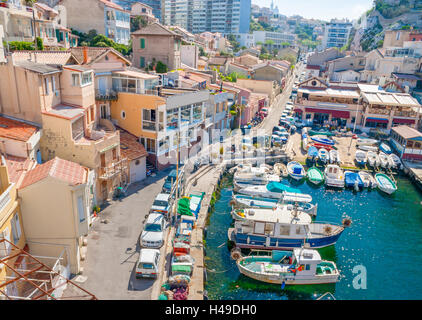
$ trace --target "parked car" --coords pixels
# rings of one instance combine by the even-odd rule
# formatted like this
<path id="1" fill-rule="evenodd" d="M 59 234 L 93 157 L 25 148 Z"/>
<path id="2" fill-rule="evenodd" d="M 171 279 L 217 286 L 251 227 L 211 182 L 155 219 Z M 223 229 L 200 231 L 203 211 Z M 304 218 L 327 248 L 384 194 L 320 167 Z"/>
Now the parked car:
<path id="1" fill-rule="evenodd" d="M 272 131 L 273 133 L 278 132 L 287 132 L 287 129 L 285 127 L 281 126 L 275 126 Z"/>
<path id="2" fill-rule="evenodd" d="M 286 144 L 288 140 L 289 139 L 283 136 L 282 137 L 275 135 L 273 135 L 271 140 L 272 144 L 272 146 L 277 145 L 275 144 L 283 145 L 281 144 Z"/>
<path id="3" fill-rule="evenodd" d="M 166 221 L 162 214 L 154 213 L 149 214 L 143 231 L 141 235 L 141 246 L 148 248 L 159 248 L 163 245 L 164 241 L 164 233 Z"/>
<path id="4" fill-rule="evenodd" d="M 160 251 L 156 249 L 148 249 L 142 248 L 140 252 L 139 258 L 136 267 L 136 278 L 138 279 L 146 277 L 157 278 L 159 270 Z"/>
<path id="5" fill-rule="evenodd" d="M 284 137 L 288 138 L 289 137 L 289 133 L 287 131 L 283 132 L 279 131 L 276 131 L 272 134 L 280 137 Z"/>
<path id="6" fill-rule="evenodd" d="M 156 196 L 156 197 L 151 207 L 149 212 L 152 213 L 157 213 L 162 214 L 167 218 L 169 217 L 172 201 L 171 195 L 168 193 L 161 193 Z"/>
<path id="7" fill-rule="evenodd" d="M 172 191 L 177 179 L 177 170 L 173 169 L 167 177 L 164 183 L 162 190 L 163 193 L 171 193 L 171 191 Z M 183 171 L 180 168 L 179 170 L 179 180 L 178 184 L 179 192 L 180 193 L 182 185 L 183 185 L 184 175 Z"/>

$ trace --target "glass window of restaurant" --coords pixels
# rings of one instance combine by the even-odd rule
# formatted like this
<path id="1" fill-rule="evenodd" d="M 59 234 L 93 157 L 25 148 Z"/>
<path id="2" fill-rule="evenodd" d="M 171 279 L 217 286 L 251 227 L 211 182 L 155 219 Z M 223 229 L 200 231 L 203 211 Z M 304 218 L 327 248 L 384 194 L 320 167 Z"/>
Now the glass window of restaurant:
<path id="1" fill-rule="evenodd" d="M 190 119 L 191 111 L 191 106 L 189 105 L 187 106 L 183 106 L 181 109 L 181 117 L 182 125 L 191 123 L 191 117 Z"/>
<path id="2" fill-rule="evenodd" d="M 178 122 L 179 114 L 178 116 L 179 110 L 178 108 L 175 109 L 167 110 L 167 130 L 173 130 L 178 128 Z"/>
<path id="3" fill-rule="evenodd" d="M 202 104 L 200 103 L 198 103 L 194 105 L 193 112 L 193 122 L 198 122 L 202 120 Z"/>

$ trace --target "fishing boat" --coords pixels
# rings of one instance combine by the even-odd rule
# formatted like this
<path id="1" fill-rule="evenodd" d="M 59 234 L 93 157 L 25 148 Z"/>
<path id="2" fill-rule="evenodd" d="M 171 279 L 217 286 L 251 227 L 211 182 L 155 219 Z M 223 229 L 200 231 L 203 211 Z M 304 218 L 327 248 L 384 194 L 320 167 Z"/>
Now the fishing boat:
<path id="1" fill-rule="evenodd" d="M 314 217 L 317 215 L 317 206 L 308 201 L 313 198 L 293 197 L 286 192 L 283 197 L 280 199 L 260 198 L 249 196 L 237 194 L 233 195 L 231 204 L 233 209 L 257 208 L 258 209 L 272 209 L 276 208 L 280 206 L 291 205 L 297 206 L 299 211 L 302 211 Z M 294 201 L 297 199 L 298 201 Z"/>
<path id="2" fill-rule="evenodd" d="M 322 148 L 320 149 L 319 150 L 318 155 L 319 159 L 321 162 L 321 163 L 325 164 L 329 162 L 330 160 L 329 152 L 326 149 Z"/>
<path id="3" fill-rule="evenodd" d="M 397 186 L 395 182 L 388 176 L 385 174 L 381 173 L 377 173 L 375 176 L 376 182 L 377 180 L 378 187 L 380 190 L 388 194 L 392 194 L 393 193 L 397 190 Z"/>
<path id="4" fill-rule="evenodd" d="M 383 168 L 389 168 L 389 164 L 388 157 L 385 153 L 381 152 L 379 154 L 380 166 Z"/>
<path id="5" fill-rule="evenodd" d="M 345 186 L 347 187 L 351 187 L 358 191 L 359 189 L 364 187 L 364 183 L 358 173 L 359 172 L 345 171 L 344 176 L 345 174 Z"/>
<path id="6" fill-rule="evenodd" d="M 319 150 L 319 149 L 323 149 L 321 148 L 328 150 L 326 151 L 330 151 L 334 149 L 335 148 L 334 146 L 330 146 L 322 144 L 317 143 L 313 143 L 312 146 L 313 146 Z"/>
<path id="7" fill-rule="evenodd" d="M 357 138 L 356 144 L 359 145 L 370 145 L 368 146 L 377 145 L 379 142 L 380 141 L 373 139 L 366 138 L 362 139 L 364 138 L 359 138 L 358 140 Z"/>
<path id="8" fill-rule="evenodd" d="M 381 143 L 379 147 L 379 149 L 383 152 L 388 155 L 392 153 L 392 151 L 390 147 L 391 146 L 389 146 L 385 143 Z"/>
<path id="9" fill-rule="evenodd" d="M 331 149 L 329 153 L 330 157 L 330 163 L 333 164 L 340 164 L 341 162 L 340 156 L 338 151 L 333 149 L 332 151 Z"/>
<path id="10" fill-rule="evenodd" d="M 301 191 L 298 189 L 290 187 L 282 183 L 275 182 L 271 182 L 265 186 L 250 186 L 240 189 L 237 193 L 258 197 L 262 197 L 276 199 L 280 199 L 283 197 L 283 193 L 285 192 L 293 194 L 301 194 Z"/>
<path id="11" fill-rule="evenodd" d="M 329 166 L 328 164 L 324 172 L 325 182 L 326 185 L 332 187 L 344 188 L 345 184 L 343 171 L 338 165 L 334 165 L 330 164 Z"/>
<path id="12" fill-rule="evenodd" d="M 318 185 L 324 181 L 324 175 L 322 171 L 316 167 L 311 167 L 307 172 L 307 177 L 309 181 L 310 182 L 316 185 Z"/>
<path id="13" fill-rule="evenodd" d="M 293 252 L 275 250 L 271 252 L 267 252 L 267 256 L 263 256 L 261 252 L 257 253 L 253 252 L 250 256 L 242 257 L 239 250 L 232 252 L 232 256 L 239 257 L 236 263 L 240 273 L 248 277 L 262 282 L 281 285 L 282 290 L 285 285 L 305 285 L 334 283 L 338 282 L 340 273 L 335 263 L 331 261 L 322 260 L 320 255 L 317 250 L 299 248 L 292 251 Z"/>
<path id="14" fill-rule="evenodd" d="M 372 167 L 378 167 L 380 165 L 380 161 L 379 157 L 377 153 L 373 151 L 368 151 L 367 156 L 367 160 L 368 164 Z"/>
<path id="15" fill-rule="evenodd" d="M 378 151 L 378 147 L 374 146 L 365 145 L 361 145 L 356 147 L 359 149 L 365 151 L 371 151 L 376 152 Z"/>
<path id="16" fill-rule="evenodd" d="M 399 170 L 401 170 L 403 167 L 402 163 L 400 159 L 396 154 L 393 153 L 389 155 L 390 160 L 391 158 L 392 164 L 393 162 L 392 168 Z"/>
<path id="17" fill-rule="evenodd" d="M 306 174 L 306 172 L 304 168 L 299 162 L 294 161 L 287 163 L 287 169 L 290 177 L 295 180 L 300 180 L 304 178 Z"/>
<path id="18" fill-rule="evenodd" d="M 286 215 L 290 216 L 292 211 L 295 210 L 296 215 L 300 215 L 303 214 L 307 215 L 309 214 L 300 210 L 298 205 L 296 206 L 292 204 L 280 204 L 272 208 L 233 208 L 231 212 L 233 219 L 237 221 L 240 220 L 244 220 L 248 219 L 252 215 L 258 214 L 267 215 L 272 215 L 277 214 L 281 215 Z"/>
<path id="19" fill-rule="evenodd" d="M 377 183 L 373 176 L 369 173 L 365 171 L 359 171 L 359 176 L 361 179 L 363 183 L 365 188 L 375 188 L 377 185 Z"/>
<path id="20" fill-rule="evenodd" d="M 337 224 L 321 222 L 313 222 L 311 216 L 294 210 L 286 212 L 276 212 L 269 214 L 264 210 L 248 210 L 243 220 L 235 221 L 234 228 L 229 229 L 229 239 L 235 243 L 237 247 L 247 249 L 288 250 L 299 248 L 306 243 L 312 248 L 323 248 L 335 244 L 344 230 L 345 226 Z"/>
<path id="21" fill-rule="evenodd" d="M 309 130 L 309 132 L 308 132 L 310 136 L 320 135 L 321 136 L 334 136 L 335 134 L 335 133 L 325 130 Z"/>
<path id="22" fill-rule="evenodd" d="M 310 158 L 313 162 L 318 156 L 318 149 L 314 146 L 310 146 L 308 150 L 308 158 Z"/>
<path id="23" fill-rule="evenodd" d="M 311 141 L 312 140 L 317 143 L 326 145 L 330 146 L 334 146 L 335 142 L 334 141 L 330 139 L 317 136 L 313 136 L 312 138 L 311 136 Z"/>
<path id="24" fill-rule="evenodd" d="M 355 159 L 358 165 L 364 166 L 366 164 L 367 160 L 367 154 L 366 152 L 361 150 L 357 150 L 355 154 Z"/>

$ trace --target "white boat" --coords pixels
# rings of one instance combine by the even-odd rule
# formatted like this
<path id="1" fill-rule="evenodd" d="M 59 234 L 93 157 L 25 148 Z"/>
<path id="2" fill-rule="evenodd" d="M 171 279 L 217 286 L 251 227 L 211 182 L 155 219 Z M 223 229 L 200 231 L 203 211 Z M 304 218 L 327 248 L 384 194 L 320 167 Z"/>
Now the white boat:
<path id="1" fill-rule="evenodd" d="M 256 214 L 264 215 L 262 216 L 269 215 L 274 215 L 284 216 L 286 215 L 290 217 L 293 210 L 295 216 L 306 215 L 310 215 L 300 210 L 298 206 L 295 206 L 291 204 L 280 204 L 273 208 L 238 208 L 232 209 L 231 214 L 234 220 L 238 221 L 247 219 L 247 218 Z"/>
<path id="2" fill-rule="evenodd" d="M 358 138 L 356 144 L 359 145 L 364 145 L 371 146 L 376 145 L 380 142 L 379 141 L 374 139 L 370 139 L 364 138 L 366 139 Z"/>
<path id="3" fill-rule="evenodd" d="M 367 154 L 366 152 L 361 150 L 357 150 L 355 154 L 355 159 L 358 165 L 362 165 L 362 166 L 366 164 L 367 160 Z"/>
<path id="4" fill-rule="evenodd" d="M 383 168 L 389 168 L 389 162 L 388 160 L 389 158 L 385 153 L 381 152 L 379 154 L 380 166 Z"/>
<path id="5" fill-rule="evenodd" d="M 378 188 L 382 191 L 388 194 L 392 194 L 393 193 L 397 190 L 397 186 L 393 179 L 386 175 L 381 173 L 377 173 L 375 176 L 375 178 L 378 184 Z"/>
<path id="6" fill-rule="evenodd" d="M 338 282 L 340 274 L 335 263 L 331 261 L 322 260 L 318 251 L 310 249 L 298 248 L 292 252 L 276 250 L 268 253 L 265 257 L 261 252 L 254 255 L 255 251 L 248 256 L 242 257 L 240 251 L 233 251 L 237 253 L 231 255 L 239 258 L 236 262 L 239 272 L 248 277 L 262 282 L 281 285 L 281 289 L 286 285 L 304 285 L 334 283 Z"/>
<path id="7" fill-rule="evenodd" d="M 360 177 L 364 184 L 364 187 L 367 188 L 375 188 L 377 187 L 377 183 L 373 176 L 369 173 L 365 171 L 361 171 L 358 173 Z"/>
<path id="8" fill-rule="evenodd" d="M 357 148 L 364 151 L 371 151 L 376 152 L 378 151 L 378 147 L 374 146 L 360 145 L 362 146 L 358 146 Z"/>
<path id="9" fill-rule="evenodd" d="M 392 168 L 399 170 L 401 170 L 403 167 L 402 163 L 399 157 L 395 154 L 390 154 L 389 157 L 391 160 L 393 164 Z"/>
<path id="10" fill-rule="evenodd" d="M 372 167 L 378 167 L 380 164 L 380 160 L 378 154 L 372 151 L 368 151 L 367 156 L 367 160 L 368 164 Z"/>
<path id="11" fill-rule="evenodd" d="M 330 163 L 333 164 L 340 164 L 341 162 L 339 152 L 336 150 L 333 149 L 329 151 L 330 159 Z"/>
<path id="12" fill-rule="evenodd" d="M 281 177 L 287 177 L 288 175 L 288 173 L 286 165 L 282 163 L 276 163 L 274 166 L 274 174 L 279 175 Z"/>
<path id="13" fill-rule="evenodd" d="M 325 164 L 328 163 L 329 163 L 330 159 L 330 155 L 328 151 L 326 149 L 322 148 L 320 150 L 319 148 L 318 156 L 320 161 Z"/>
<path id="14" fill-rule="evenodd" d="M 277 182 L 281 181 L 279 175 L 268 174 L 269 169 L 265 167 L 255 168 L 251 167 L 249 171 L 242 170 L 235 172 L 233 180 L 234 188 L 236 191 L 240 189 L 248 186 L 257 185 L 265 185 L 272 181 Z"/>
<path id="15" fill-rule="evenodd" d="M 299 180 L 303 179 L 306 175 L 306 172 L 304 168 L 299 162 L 294 161 L 287 163 L 287 168 L 289 175 L 292 179 Z"/>
<path id="16" fill-rule="evenodd" d="M 312 202 L 312 197 L 306 194 L 302 194 L 300 190 L 295 188 L 290 187 L 281 183 L 274 182 L 270 182 L 267 186 L 249 186 L 239 190 L 238 193 L 255 197 L 259 197 L 275 199 L 284 199 L 288 196 L 291 200 L 295 200 L 297 202 Z"/>
<path id="17" fill-rule="evenodd" d="M 343 170 L 337 165 L 330 165 L 332 164 L 328 165 L 327 166 L 324 172 L 325 182 L 327 186 L 342 188 L 344 188 L 345 184 L 344 178 L 345 180 L 345 178 Z"/>

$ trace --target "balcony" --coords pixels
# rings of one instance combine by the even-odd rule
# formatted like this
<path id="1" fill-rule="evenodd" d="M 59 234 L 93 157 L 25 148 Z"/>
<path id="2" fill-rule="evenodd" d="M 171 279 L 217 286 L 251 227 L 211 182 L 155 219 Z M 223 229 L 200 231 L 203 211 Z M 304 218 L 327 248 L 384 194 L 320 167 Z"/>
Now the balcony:
<path id="1" fill-rule="evenodd" d="M 11 192 L 14 187 L 14 185 L 13 183 L 9 185 L 9 186 L 0 196 L 0 213 L 2 213 L 9 204 L 11 202 L 12 198 L 15 198 L 15 196 L 13 196 L 12 197 Z M 16 193 L 16 190 L 15 191 Z"/>
<path id="2" fill-rule="evenodd" d="M 120 174 L 128 170 L 128 162 L 127 158 L 121 158 L 112 163 L 108 166 L 104 167 L 100 167 L 98 171 L 98 176 L 100 180 L 108 180 L 114 178 L 115 176 Z"/>
<path id="3" fill-rule="evenodd" d="M 381 115 L 385 115 L 390 116 L 390 109 L 385 109 L 371 108 L 367 108 L 365 113 L 368 114 Z"/>
<path id="4" fill-rule="evenodd" d="M 394 111 L 394 116 L 401 117 L 413 118 L 417 117 L 417 113 L 412 111 Z"/>
<path id="5" fill-rule="evenodd" d="M 99 101 L 117 101 L 118 99 L 118 95 L 116 91 L 110 89 L 104 90 L 100 90 L 96 89 L 95 92 L 95 99 Z"/>

